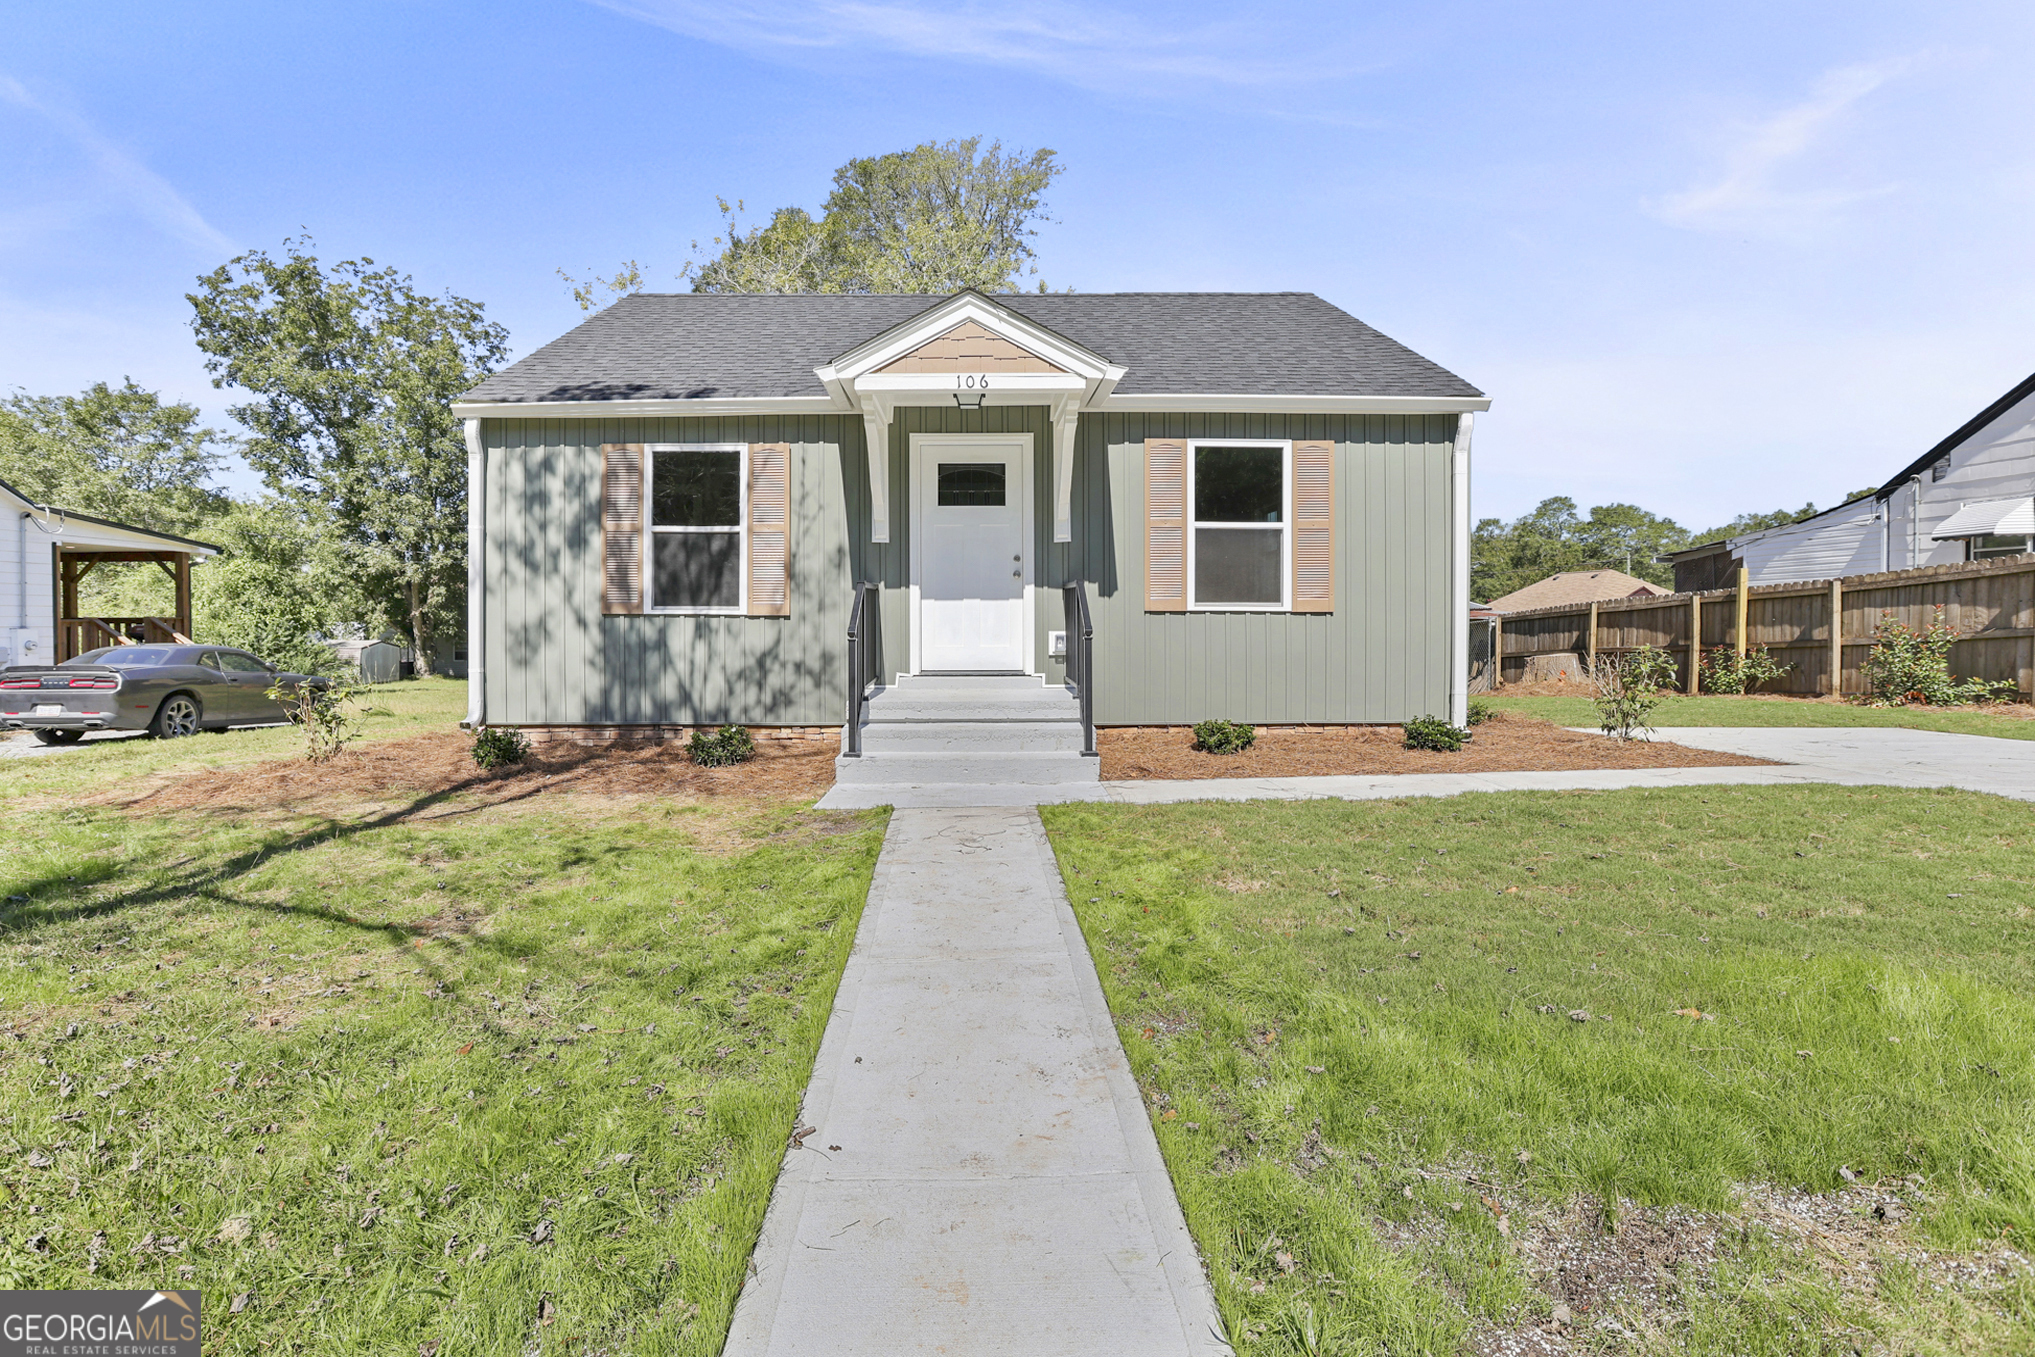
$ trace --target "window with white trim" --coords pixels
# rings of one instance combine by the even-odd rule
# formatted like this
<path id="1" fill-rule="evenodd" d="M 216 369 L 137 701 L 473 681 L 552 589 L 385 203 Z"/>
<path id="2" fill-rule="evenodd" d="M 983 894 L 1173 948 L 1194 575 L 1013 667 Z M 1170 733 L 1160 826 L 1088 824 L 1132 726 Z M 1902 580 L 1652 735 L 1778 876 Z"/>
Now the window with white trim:
<path id="1" fill-rule="evenodd" d="M 1290 442 L 1262 440 L 1189 441 L 1189 608 L 1224 610 L 1285 610 L 1289 577 Z"/>
<path id="2" fill-rule="evenodd" d="M 1993 559 L 2025 554 L 2035 549 L 2035 538 L 2025 535 L 1990 535 L 1968 539 L 1968 559 L 1975 560 Z"/>
<path id="3" fill-rule="evenodd" d="M 645 597 L 648 612 L 740 614 L 746 606 L 747 466 L 748 444 L 650 444 L 646 449 L 646 506 Z"/>

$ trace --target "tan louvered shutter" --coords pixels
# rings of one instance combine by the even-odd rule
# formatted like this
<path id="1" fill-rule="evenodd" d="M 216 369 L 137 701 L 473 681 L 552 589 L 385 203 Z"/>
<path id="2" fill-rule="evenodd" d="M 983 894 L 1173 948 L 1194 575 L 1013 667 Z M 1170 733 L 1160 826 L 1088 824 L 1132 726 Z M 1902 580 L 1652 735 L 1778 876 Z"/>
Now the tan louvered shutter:
<path id="1" fill-rule="evenodd" d="M 1296 440 L 1293 445 L 1292 611 L 1299 613 L 1326 613 L 1334 610 L 1334 441 L 1324 440 Z"/>
<path id="2" fill-rule="evenodd" d="M 603 568 L 602 609 L 603 614 L 634 614 L 643 612 L 643 528 L 644 444 L 603 444 L 602 537 Z"/>
<path id="3" fill-rule="evenodd" d="M 789 443 L 751 444 L 749 450 L 749 567 L 748 614 L 754 616 L 788 616 L 790 612 L 788 571 L 790 497 L 789 474 L 791 451 Z"/>
<path id="4" fill-rule="evenodd" d="M 1187 442 L 1183 439 L 1147 439 L 1145 445 L 1146 555 L 1146 611 L 1184 611 L 1187 606 L 1186 555 L 1187 508 Z"/>

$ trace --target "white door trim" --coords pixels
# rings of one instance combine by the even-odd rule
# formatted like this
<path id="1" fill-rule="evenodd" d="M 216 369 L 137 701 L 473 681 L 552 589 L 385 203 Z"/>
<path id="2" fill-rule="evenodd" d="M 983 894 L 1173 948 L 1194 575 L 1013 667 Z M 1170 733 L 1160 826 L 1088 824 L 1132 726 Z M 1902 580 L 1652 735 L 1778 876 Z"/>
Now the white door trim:
<path id="1" fill-rule="evenodd" d="M 1034 529 L 1034 436 L 1031 432 L 971 434 L 915 432 L 909 435 L 908 473 L 910 478 L 909 509 L 910 551 L 909 604 L 910 614 L 910 673 L 923 673 L 921 642 L 921 586 L 923 566 L 923 501 L 929 485 L 927 450 L 948 446 L 1008 446 L 1018 450 L 1020 470 L 1020 526 L 1023 579 L 1022 610 L 1024 633 L 1020 656 L 1024 673 L 1042 675 L 1037 653 Z"/>

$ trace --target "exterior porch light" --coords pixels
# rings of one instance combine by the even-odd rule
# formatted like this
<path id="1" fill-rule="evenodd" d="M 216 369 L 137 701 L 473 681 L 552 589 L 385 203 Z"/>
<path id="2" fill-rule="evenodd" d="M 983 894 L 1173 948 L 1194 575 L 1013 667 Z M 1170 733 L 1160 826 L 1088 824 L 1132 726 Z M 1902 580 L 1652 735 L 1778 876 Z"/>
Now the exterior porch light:
<path id="1" fill-rule="evenodd" d="M 965 409 L 981 409 L 987 393 L 982 389 L 974 390 L 958 390 L 954 392 L 954 398 L 958 408 Z"/>

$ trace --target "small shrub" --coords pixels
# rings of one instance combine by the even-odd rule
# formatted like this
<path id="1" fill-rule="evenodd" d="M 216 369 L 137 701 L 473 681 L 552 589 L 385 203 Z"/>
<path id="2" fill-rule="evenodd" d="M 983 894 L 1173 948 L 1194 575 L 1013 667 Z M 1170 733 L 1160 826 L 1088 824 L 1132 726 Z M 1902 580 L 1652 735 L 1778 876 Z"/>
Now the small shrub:
<path id="1" fill-rule="evenodd" d="M 704 767 L 719 767 L 735 765 L 749 760 L 756 753 L 755 741 L 745 727 L 737 725 L 728 725 L 712 731 L 696 730 L 689 741 L 687 751 L 692 763 Z"/>
<path id="2" fill-rule="evenodd" d="M 1873 646 L 1863 666 L 1869 691 L 1857 700 L 1864 705 L 1895 706 L 1916 703 L 1938 706 L 1956 706 L 1999 700 L 2017 691 L 2012 681 L 1956 680 L 1949 671 L 1949 651 L 1960 633 L 1943 622 L 1943 609 L 1939 604 L 1929 625 L 1919 632 L 1894 618 L 1891 613 L 1883 613 L 1873 632 Z"/>
<path id="3" fill-rule="evenodd" d="M 1652 734 L 1648 718 L 1663 699 L 1662 686 L 1673 682 L 1676 672 L 1676 660 L 1668 652 L 1644 645 L 1621 656 L 1600 656 L 1591 675 L 1598 691 L 1594 701 L 1600 716 L 1600 729 L 1609 736 L 1623 740 L 1639 739 L 1641 731 Z"/>
<path id="4" fill-rule="evenodd" d="M 1795 666 L 1774 660 L 1764 646 L 1749 646 L 1742 657 L 1729 649 L 1720 647 L 1709 653 L 1699 665 L 1701 690 L 1706 692 L 1723 695 L 1737 695 L 1747 693 L 1761 684 L 1779 677 Z"/>
<path id="5" fill-rule="evenodd" d="M 290 720 L 304 730 L 306 737 L 305 758 L 314 763 L 325 763 L 359 735 L 360 720 L 369 710 L 362 705 L 370 687 L 343 682 L 287 685 L 279 680 L 270 685 L 266 695 L 282 707 Z"/>
<path id="6" fill-rule="evenodd" d="M 1468 732 L 1439 717 L 1423 716 L 1404 723 L 1405 748 L 1438 752 L 1459 752 L 1468 740 Z"/>
<path id="7" fill-rule="evenodd" d="M 1215 755 L 1227 755 L 1240 753 L 1251 748 L 1255 740 L 1255 728 L 1251 725 L 1216 719 L 1199 722 L 1193 728 L 1195 749 Z"/>
<path id="8" fill-rule="evenodd" d="M 477 766 L 484 770 L 491 770 L 501 766 L 523 763 L 530 753 L 530 743 L 519 731 L 500 728 L 483 728 L 477 733 L 472 749 L 472 757 Z"/>
<path id="9" fill-rule="evenodd" d="M 1466 720 L 1468 726 L 1474 728 L 1491 719 L 1497 713 L 1487 700 L 1479 698 L 1472 698 L 1468 700 Z"/>

